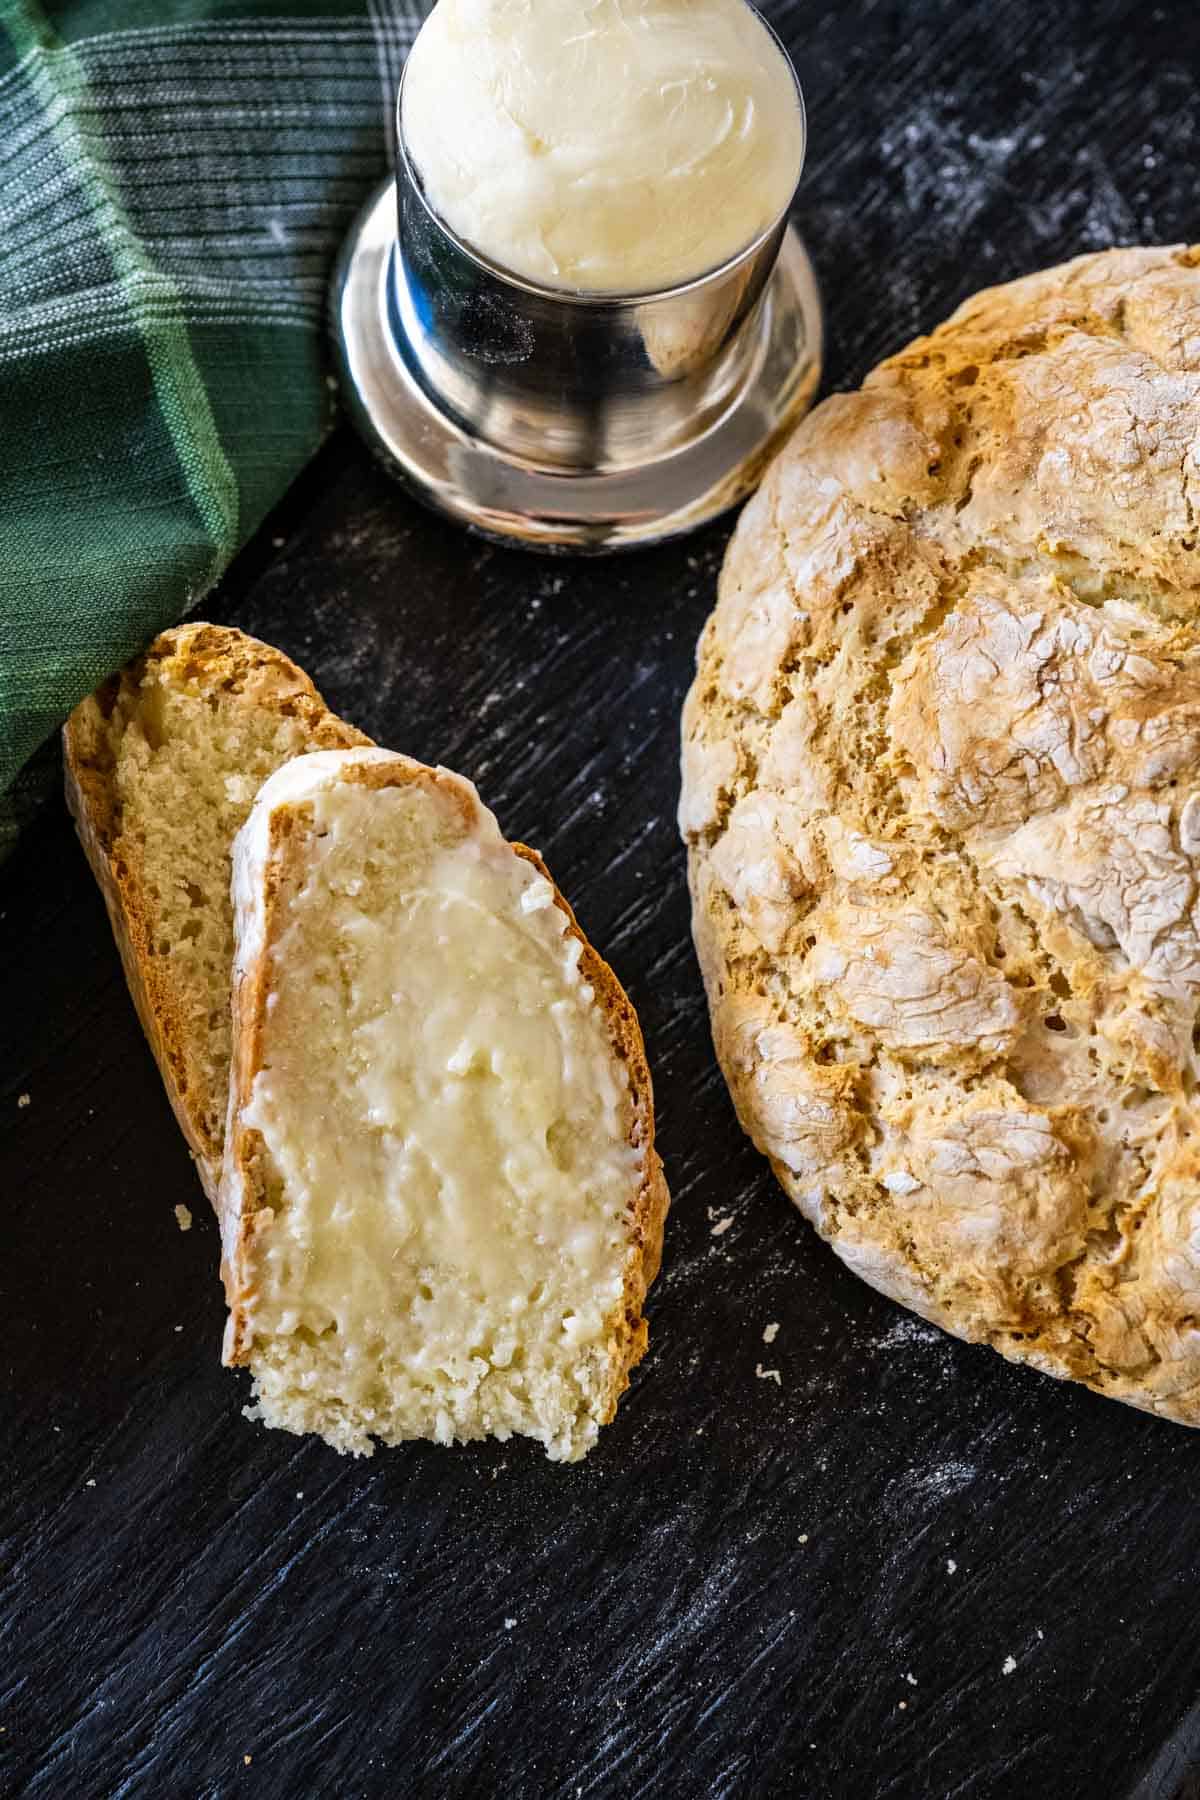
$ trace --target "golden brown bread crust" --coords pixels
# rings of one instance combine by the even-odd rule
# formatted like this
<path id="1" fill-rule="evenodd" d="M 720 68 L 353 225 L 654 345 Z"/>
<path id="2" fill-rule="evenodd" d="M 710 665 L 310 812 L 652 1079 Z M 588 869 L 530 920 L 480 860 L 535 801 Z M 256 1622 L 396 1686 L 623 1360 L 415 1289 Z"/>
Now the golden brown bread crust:
<path id="1" fill-rule="evenodd" d="M 974 296 L 943 326 L 813 412 L 772 467 L 733 536 L 685 712 L 681 826 L 688 841 L 695 935 L 720 1059 L 742 1122 L 804 1213 L 863 1277 L 944 1328 L 1163 1416 L 1200 1425 L 1200 1117 L 1196 1103 L 1200 994 L 1200 248 L 1109 251 Z"/>
<path id="2" fill-rule="evenodd" d="M 205 1084 L 168 960 L 155 955 L 154 899 L 147 891 L 137 842 L 122 835 L 121 803 L 114 777 L 121 733 L 139 719 L 144 697 L 156 684 L 193 687 L 235 703 L 276 712 L 297 722 L 312 749 L 347 748 L 370 743 L 366 736 L 331 713 L 308 677 L 280 651 L 235 629 L 195 621 L 159 635 L 146 652 L 77 707 L 64 725 L 63 739 L 66 798 L 84 850 L 104 898 L 130 992 L 174 1110 L 210 1200 L 216 1205 L 223 1134 L 210 1128 L 197 1098 Z"/>
<path id="3" fill-rule="evenodd" d="M 265 865 L 262 950 L 235 969 L 233 988 L 233 1058 L 225 1181 L 222 1185 L 222 1229 L 226 1252 L 222 1267 L 229 1309 L 224 1358 L 228 1364 L 248 1363 L 253 1340 L 247 1313 L 255 1218 L 268 1204 L 259 1133 L 236 1123 L 249 1101 L 262 1057 L 262 1035 L 268 1001 L 271 945 L 279 936 L 279 908 L 303 877 L 302 867 L 291 866 L 304 855 L 302 842 L 291 862 L 288 852 L 300 808 L 283 805 L 271 813 Z M 628 1374 L 646 1352 L 648 1332 L 643 1310 L 646 1294 L 659 1269 L 669 1196 L 660 1157 L 655 1149 L 652 1083 L 637 1015 L 616 976 L 590 944 L 538 853 L 517 842 L 511 847 L 549 881 L 572 934 L 581 944 L 580 966 L 602 1009 L 614 1051 L 627 1070 L 632 1114 L 629 1142 L 642 1153 L 642 1181 L 627 1230 L 631 1251 L 622 1301 L 610 1318 L 608 1346 L 614 1375 L 611 1406 L 604 1422 L 615 1414 L 618 1399 L 629 1385 Z M 451 772 L 406 759 L 348 764 L 339 778 L 375 788 L 419 783 L 442 793 L 462 816 L 465 831 L 474 828 L 479 804 L 469 787 Z"/>
<path id="4" fill-rule="evenodd" d="M 556 903 L 567 916 L 570 933 L 581 943 L 580 966 L 603 1012 L 613 1049 L 627 1071 L 633 1116 L 629 1142 L 642 1154 L 642 1179 L 629 1227 L 629 1240 L 636 1252 L 628 1267 L 621 1308 L 613 1313 L 610 1323 L 610 1356 L 618 1378 L 605 1422 L 614 1416 L 620 1395 L 627 1389 L 629 1373 L 644 1356 L 648 1343 L 648 1327 L 642 1311 L 648 1290 L 659 1272 L 669 1197 L 662 1161 L 654 1146 L 654 1112 L 652 1083 L 637 1013 L 614 972 L 593 947 L 578 924 L 573 910 L 558 888 L 538 852 L 516 842 L 513 850 L 533 864 L 554 889 Z"/>

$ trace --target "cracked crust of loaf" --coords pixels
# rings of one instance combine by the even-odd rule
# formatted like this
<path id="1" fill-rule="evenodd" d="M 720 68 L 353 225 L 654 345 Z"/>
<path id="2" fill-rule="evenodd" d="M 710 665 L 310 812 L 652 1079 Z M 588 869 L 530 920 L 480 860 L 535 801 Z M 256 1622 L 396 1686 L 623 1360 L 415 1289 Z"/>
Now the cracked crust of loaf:
<path id="1" fill-rule="evenodd" d="M 210 1201 L 216 1207 L 223 1139 L 227 1080 L 212 1081 L 204 1065 L 204 1049 L 170 956 L 159 956 L 159 903 L 146 877 L 143 849 L 136 835 L 126 832 L 118 769 L 127 733 L 139 740 L 133 749 L 151 757 L 155 752 L 156 696 L 166 688 L 202 694 L 215 711 L 223 707 L 260 711 L 288 724 L 289 744 L 279 761 L 302 750 L 351 748 L 370 744 L 369 738 L 331 713 L 308 677 L 280 651 L 235 629 L 196 621 L 162 633 L 143 654 L 75 709 L 63 730 L 65 793 L 84 852 L 103 895 L 129 989 L 168 1095 Z M 231 828 L 222 869 L 214 872 L 229 967 L 233 950 L 232 913 L 228 902 L 231 840 L 249 812 L 254 796 L 252 791 L 229 807 Z M 222 1025 L 226 1075 L 228 1026 Z M 220 1013 L 228 1020 L 227 992 Z"/>
<path id="2" fill-rule="evenodd" d="M 809 415 L 772 467 L 732 539 L 685 710 L 681 826 L 688 843 L 694 929 L 720 1059 L 741 1121 L 794 1201 L 853 1270 L 948 1331 L 1167 1418 L 1200 1425 L 1200 568 L 1200 248 L 1107 251 L 974 296 L 945 324 Z"/>
<path id="3" fill-rule="evenodd" d="M 258 1215 L 269 1209 L 269 1172 L 264 1168 L 262 1135 L 237 1123 L 249 1101 L 262 1060 L 262 1035 L 269 999 L 269 964 L 284 894 L 293 891 L 303 875 L 289 869 L 288 852 L 298 814 L 305 808 L 303 803 L 279 806 L 270 818 L 259 946 L 242 967 L 235 965 L 233 983 L 233 1048 L 225 1168 L 219 1212 L 224 1250 L 222 1272 L 229 1309 L 223 1359 L 229 1366 L 250 1364 L 254 1345 L 244 1303 L 253 1262 L 252 1245 Z M 629 1253 L 621 1301 L 607 1321 L 607 1342 L 613 1382 L 603 1423 L 610 1422 L 629 1383 L 629 1374 L 646 1353 L 649 1333 L 643 1310 L 648 1290 L 659 1271 L 669 1196 L 661 1159 L 655 1148 L 652 1082 L 637 1014 L 615 974 L 590 943 L 538 852 L 518 842 L 510 847 L 548 880 L 571 935 L 581 944 L 580 971 L 595 993 L 614 1053 L 627 1071 L 630 1106 L 629 1142 L 642 1156 L 642 1179 L 628 1222 Z M 398 757 L 385 763 L 348 764 L 339 777 L 373 789 L 419 782 L 441 792 L 462 815 L 466 831 L 474 828 L 479 804 L 471 788 L 451 772 Z"/>

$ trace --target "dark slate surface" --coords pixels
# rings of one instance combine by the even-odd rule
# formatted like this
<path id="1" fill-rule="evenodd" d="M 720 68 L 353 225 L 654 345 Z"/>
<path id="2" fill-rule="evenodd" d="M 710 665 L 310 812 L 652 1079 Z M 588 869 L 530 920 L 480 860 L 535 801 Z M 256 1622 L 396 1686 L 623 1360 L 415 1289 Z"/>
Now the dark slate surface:
<path id="1" fill-rule="evenodd" d="M 245 1423 L 241 1379 L 221 1370 L 217 1238 L 126 999 L 101 905 L 61 812 L 37 827 L 0 882 L 0 1145 L 5 1581 L 0 1667 L 1 1791 L 36 1796 L 721 1796 L 1177 1800 L 1200 1791 L 1196 1583 L 1200 1439 L 943 1338 L 857 1283 L 794 1215 L 738 1132 L 711 1058 L 674 829 L 677 712 L 727 530 L 621 562 L 555 563 L 474 543 L 416 509 L 342 436 L 326 452 L 206 610 L 280 643 L 312 671 L 331 702 L 385 742 L 474 776 L 509 831 L 539 846 L 641 1008 L 660 1101 L 661 1139 L 675 1196 L 648 1357 L 616 1423 L 583 1468 L 554 1468 L 530 1445 L 402 1449 L 359 1463 Z M 830 305 L 829 386 L 844 386 L 975 287 L 1088 248 L 1196 234 L 1195 5 L 826 4 L 774 8 L 810 98 L 812 147 L 801 212 Z M 197 1220 L 182 1236 L 171 1209 L 182 1201 Z"/>

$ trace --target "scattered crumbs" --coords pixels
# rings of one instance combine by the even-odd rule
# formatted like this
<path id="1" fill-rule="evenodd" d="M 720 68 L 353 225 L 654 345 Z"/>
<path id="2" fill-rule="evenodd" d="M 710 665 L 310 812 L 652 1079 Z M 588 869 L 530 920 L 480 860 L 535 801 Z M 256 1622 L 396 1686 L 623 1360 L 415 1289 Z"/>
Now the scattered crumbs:
<path id="1" fill-rule="evenodd" d="M 28 1107 L 31 1103 L 31 1095 L 27 1092 L 23 1092 L 18 1096 L 17 1103 L 18 1108 L 23 1109 Z"/>
<path id="2" fill-rule="evenodd" d="M 765 1328 L 762 1334 L 762 1340 L 765 1345 L 771 1345 L 774 1341 L 779 1331 L 780 1327 L 778 1322 L 771 1322 Z"/>
<path id="3" fill-rule="evenodd" d="M 504 1630 L 511 1631 L 517 1624 L 517 1619 L 513 1617 L 506 1617 L 504 1620 Z"/>
<path id="4" fill-rule="evenodd" d="M 178 1334 L 182 1332 L 183 1328 L 182 1324 L 177 1324 L 173 1327 L 173 1331 Z"/>
<path id="5" fill-rule="evenodd" d="M 766 1369 L 761 1363 L 757 1363 L 755 1370 L 756 1378 L 763 1380 L 774 1380 L 778 1386 L 782 1386 L 781 1372 L 776 1368 Z"/>
<path id="6" fill-rule="evenodd" d="M 960 1459 L 950 1459 L 945 1462 L 914 1471 L 902 1478 L 899 1484 L 911 1496 L 926 1497 L 934 1501 L 944 1501 L 970 1485 L 977 1477 L 977 1466 Z"/>
<path id="7" fill-rule="evenodd" d="M 903 1678 L 907 1684 L 916 1687 L 918 1684 L 917 1678 L 910 1672 L 906 1672 Z"/>
<path id="8" fill-rule="evenodd" d="M 1006 1657 L 1002 1667 L 1002 1675 L 1009 1676 L 1016 1671 L 1017 1665 L 1015 1658 L 1011 1654 Z"/>
<path id="9" fill-rule="evenodd" d="M 734 1221 L 731 1216 L 726 1215 L 718 1220 L 711 1228 L 711 1234 L 714 1238 L 720 1236 L 732 1227 Z"/>
<path id="10" fill-rule="evenodd" d="M 809 1534 L 805 1533 L 799 1534 L 798 1543 L 805 1546 L 809 1541 Z"/>
<path id="11" fill-rule="evenodd" d="M 297 1500 L 301 1500 L 304 1498 L 304 1494 L 303 1490 L 297 1490 L 295 1496 Z"/>
<path id="12" fill-rule="evenodd" d="M 953 1575 L 957 1570 L 957 1562 L 952 1558 L 948 1558 L 946 1564 L 946 1569 L 948 1574 Z"/>
<path id="13" fill-rule="evenodd" d="M 250 1754 L 244 1754 L 243 1759 L 244 1766 L 251 1766 L 252 1758 Z"/>
<path id="14" fill-rule="evenodd" d="M 921 1344 L 936 1344 L 945 1340 L 937 1329 L 914 1317 L 905 1317 L 896 1320 L 883 1336 L 871 1340 L 871 1347 L 876 1349 L 893 1350 Z"/>
<path id="15" fill-rule="evenodd" d="M 89 1478 L 85 1485 L 89 1488 L 96 1488 L 96 1482 L 94 1478 Z"/>
<path id="16" fill-rule="evenodd" d="M 173 1208 L 179 1229 L 183 1232 L 190 1230 L 193 1221 L 190 1209 L 185 1204 L 178 1204 Z"/>
<path id="17" fill-rule="evenodd" d="M 507 1466 L 505 1462 L 501 1462 L 492 1472 L 492 1479 L 494 1480 L 505 1470 Z"/>

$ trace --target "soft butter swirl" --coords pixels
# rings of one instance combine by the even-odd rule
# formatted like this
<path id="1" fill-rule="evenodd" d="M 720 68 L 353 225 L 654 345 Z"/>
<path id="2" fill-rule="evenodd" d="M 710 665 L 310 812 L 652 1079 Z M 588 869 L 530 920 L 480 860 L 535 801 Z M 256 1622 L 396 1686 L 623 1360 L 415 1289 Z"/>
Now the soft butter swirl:
<path id="1" fill-rule="evenodd" d="M 647 293 L 688 281 L 726 262 L 772 224 L 794 192 L 804 152 L 803 118 L 791 69 L 771 34 L 744 0 L 439 0 L 411 51 L 404 89 L 401 130 L 432 208 L 462 240 L 514 274 L 548 285 L 585 291 Z"/>

